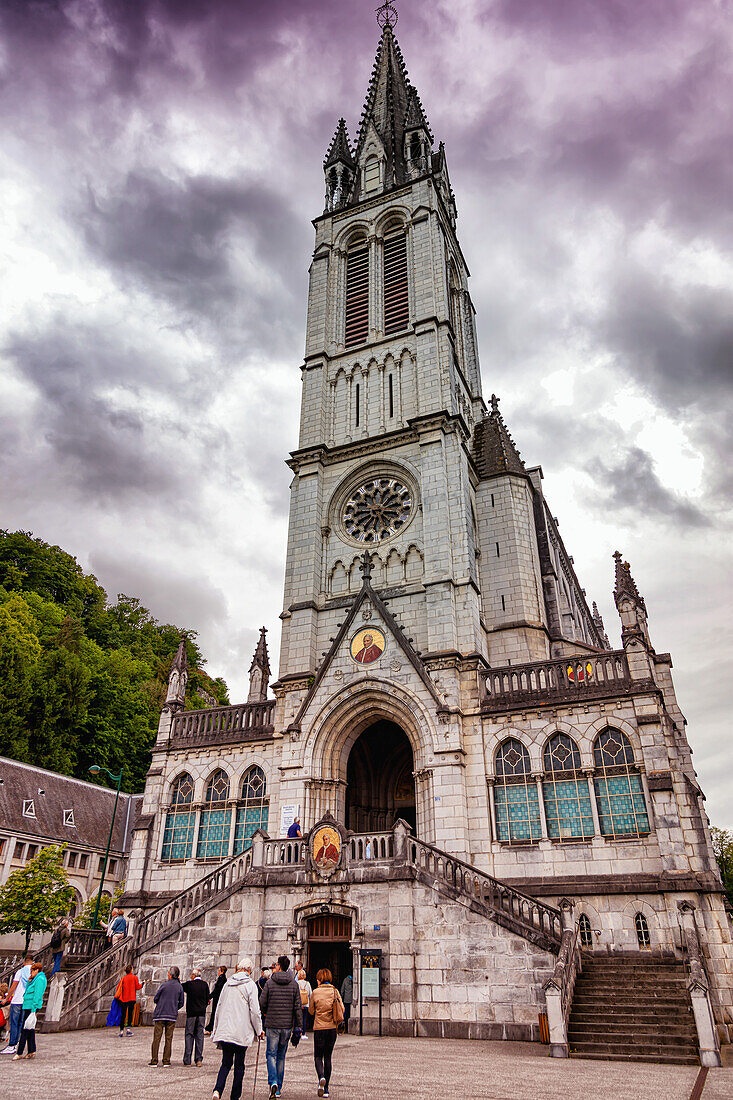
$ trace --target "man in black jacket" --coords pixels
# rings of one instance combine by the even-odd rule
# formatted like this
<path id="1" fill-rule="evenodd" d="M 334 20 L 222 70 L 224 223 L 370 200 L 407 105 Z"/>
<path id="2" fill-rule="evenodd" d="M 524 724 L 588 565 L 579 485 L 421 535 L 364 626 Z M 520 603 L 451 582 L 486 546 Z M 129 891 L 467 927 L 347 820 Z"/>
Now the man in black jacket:
<path id="1" fill-rule="evenodd" d="M 186 996 L 186 1009 L 185 1042 L 183 1064 L 187 1066 L 191 1066 L 191 1058 L 195 1042 L 195 1065 L 200 1066 L 203 1060 L 204 1028 L 206 1010 L 210 995 L 208 984 L 201 977 L 201 971 L 197 968 L 193 968 L 190 980 L 181 985 Z"/>
<path id="2" fill-rule="evenodd" d="M 283 955 L 279 957 L 273 973 L 266 983 L 260 995 L 260 1006 L 263 1014 L 266 1018 L 266 1057 L 271 1100 L 280 1096 L 283 1085 L 285 1058 L 291 1034 L 294 1030 L 299 1035 L 302 1025 L 302 1017 L 300 989 L 291 970 L 289 957 Z"/>
<path id="3" fill-rule="evenodd" d="M 211 1006 L 209 1020 L 205 1030 L 205 1035 L 210 1035 L 213 1030 L 214 1021 L 216 1010 L 221 992 L 226 984 L 227 966 L 219 966 L 216 982 L 210 995 L 210 1000 Z"/>

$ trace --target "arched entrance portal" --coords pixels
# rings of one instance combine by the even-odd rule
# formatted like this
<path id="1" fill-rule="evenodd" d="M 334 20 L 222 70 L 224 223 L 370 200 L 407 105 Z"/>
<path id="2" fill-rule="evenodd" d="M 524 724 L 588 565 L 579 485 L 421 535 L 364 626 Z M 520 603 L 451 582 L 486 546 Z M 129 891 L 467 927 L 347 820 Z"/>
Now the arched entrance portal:
<path id="1" fill-rule="evenodd" d="M 327 913 L 310 917 L 307 922 L 307 943 L 306 972 L 313 988 L 316 989 L 316 976 L 319 970 L 324 968 L 331 971 L 334 984 L 339 989 L 343 979 L 353 971 L 353 958 L 350 942 L 352 935 L 352 922 L 350 917 L 333 913 Z"/>
<path id="2" fill-rule="evenodd" d="M 355 742 L 348 757 L 346 800 L 346 827 L 356 832 L 385 831 L 391 829 L 398 818 L 403 818 L 416 832 L 416 805 L 413 750 L 407 736 L 395 722 L 380 720 L 367 727 Z"/>

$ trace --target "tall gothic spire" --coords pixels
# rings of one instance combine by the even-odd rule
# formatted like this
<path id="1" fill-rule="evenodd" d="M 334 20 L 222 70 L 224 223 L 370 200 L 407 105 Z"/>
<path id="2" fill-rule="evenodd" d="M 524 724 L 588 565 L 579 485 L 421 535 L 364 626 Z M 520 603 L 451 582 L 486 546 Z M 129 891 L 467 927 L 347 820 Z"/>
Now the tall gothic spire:
<path id="1" fill-rule="evenodd" d="M 606 648 L 610 649 L 610 644 L 608 636 L 605 630 L 603 619 L 599 611 L 596 601 L 593 601 L 592 606 L 592 615 L 594 624 Z"/>
<path id="2" fill-rule="evenodd" d="M 632 576 L 629 561 L 623 561 L 620 551 L 616 551 L 613 556 L 615 560 L 615 580 L 614 597 L 617 607 L 621 598 L 626 597 L 631 599 L 646 610 L 644 600 L 640 595 L 636 584 Z"/>
<path id="3" fill-rule="evenodd" d="M 271 671 L 270 669 L 268 649 L 266 639 L 267 629 L 263 626 L 260 630 L 260 634 L 249 671 L 250 679 L 250 688 L 247 702 L 264 702 L 267 698 L 267 693 Z"/>

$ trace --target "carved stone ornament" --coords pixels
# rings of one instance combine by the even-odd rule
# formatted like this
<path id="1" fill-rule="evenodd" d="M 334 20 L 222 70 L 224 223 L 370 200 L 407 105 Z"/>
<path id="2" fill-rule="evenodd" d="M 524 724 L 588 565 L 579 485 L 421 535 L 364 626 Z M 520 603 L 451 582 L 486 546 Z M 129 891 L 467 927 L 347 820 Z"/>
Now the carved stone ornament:
<path id="1" fill-rule="evenodd" d="M 308 838 L 308 869 L 323 879 L 329 879 L 340 869 L 344 861 L 346 836 L 345 831 L 329 812 L 313 827 Z"/>

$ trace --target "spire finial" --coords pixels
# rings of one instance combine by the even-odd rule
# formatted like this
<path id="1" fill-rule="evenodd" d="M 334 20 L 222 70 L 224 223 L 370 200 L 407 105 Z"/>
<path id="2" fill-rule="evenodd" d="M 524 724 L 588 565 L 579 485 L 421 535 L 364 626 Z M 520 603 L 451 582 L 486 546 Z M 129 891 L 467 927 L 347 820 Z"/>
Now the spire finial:
<path id="1" fill-rule="evenodd" d="M 490 399 L 491 407 L 493 413 L 497 413 L 499 410 L 499 399 L 496 394 L 492 394 Z"/>
<path id="2" fill-rule="evenodd" d="M 379 26 L 383 29 L 387 26 L 393 28 L 398 20 L 398 13 L 393 4 L 393 0 L 386 0 L 376 11 L 376 15 Z"/>

